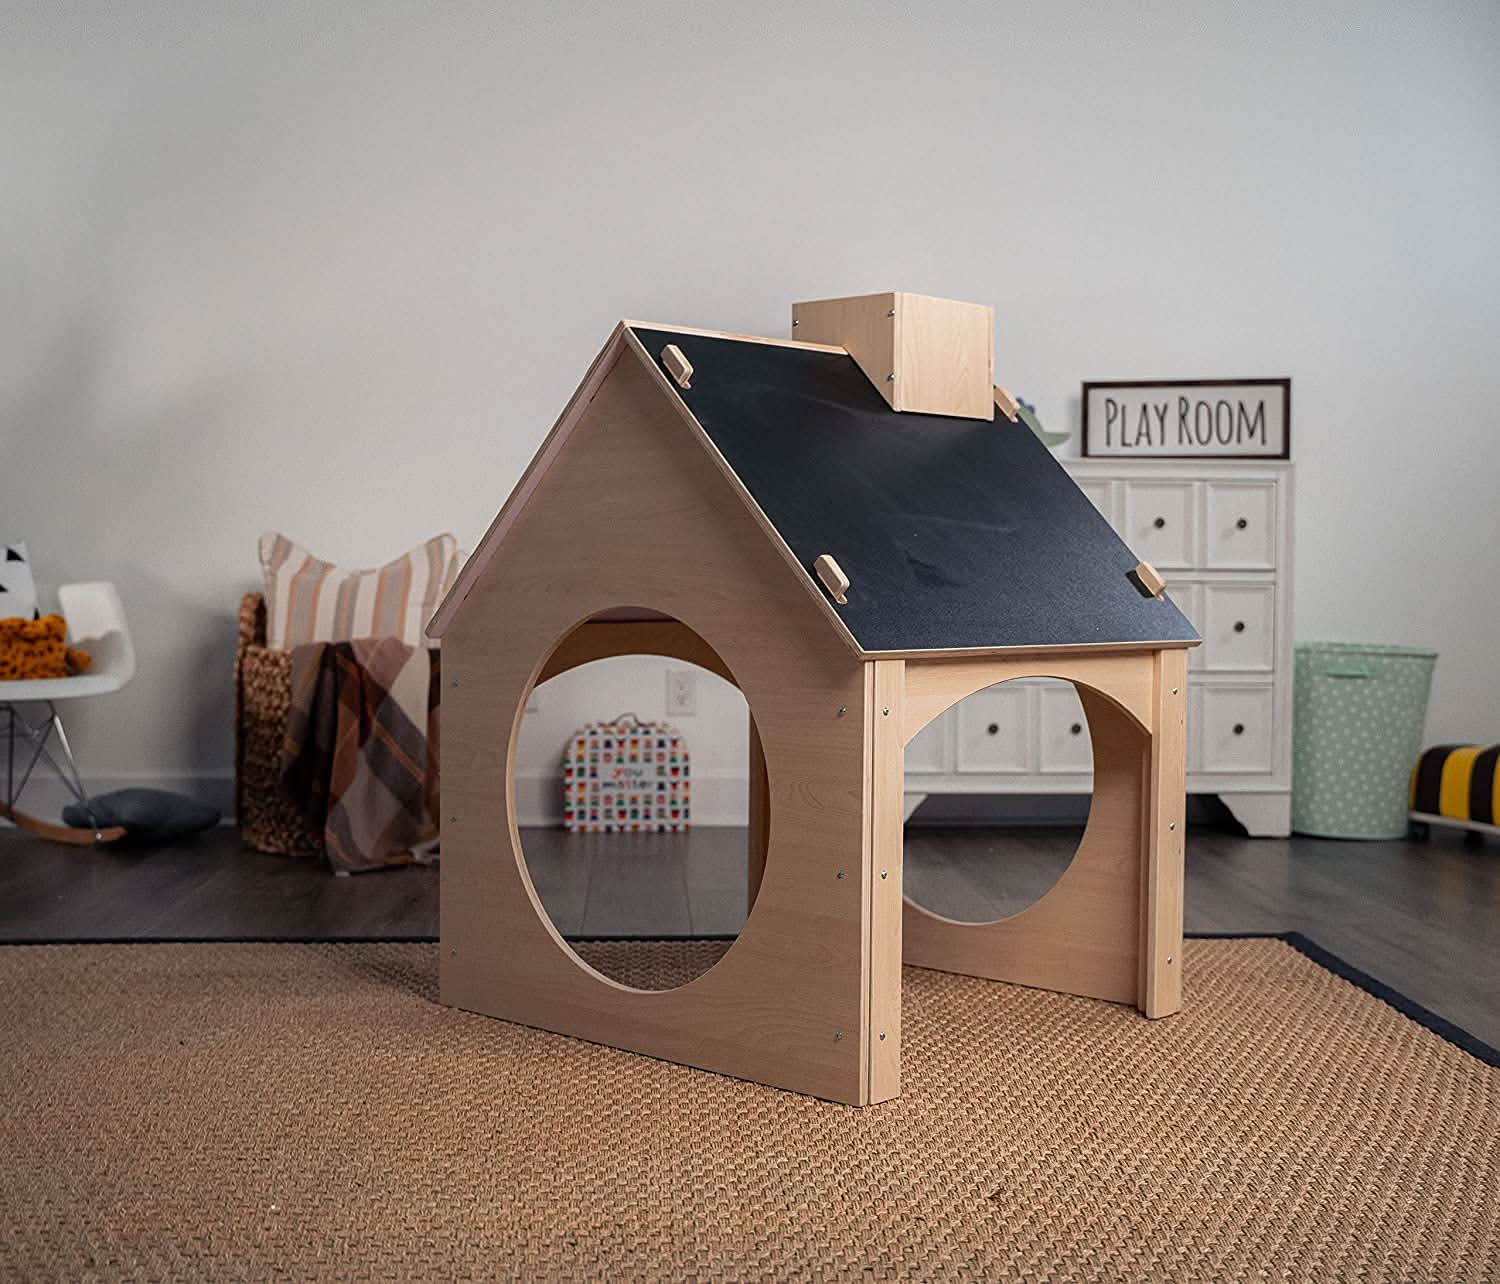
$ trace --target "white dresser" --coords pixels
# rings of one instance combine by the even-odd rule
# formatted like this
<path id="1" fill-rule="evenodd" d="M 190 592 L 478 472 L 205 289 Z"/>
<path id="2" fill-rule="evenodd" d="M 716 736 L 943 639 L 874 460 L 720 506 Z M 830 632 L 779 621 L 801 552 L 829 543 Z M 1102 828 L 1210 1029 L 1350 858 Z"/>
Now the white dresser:
<path id="1" fill-rule="evenodd" d="M 1167 578 L 1168 592 L 1205 639 L 1190 654 L 1187 787 L 1189 794 L 1218 794 L 1252 836 L 1286 836 L 1290 827 L 1292 668 L 1292 466 L 1286 463 L 1132 462 L 1078 459 L 1064 465 L 1133 551 Z M 1090 792 L 1091 748 L 1082 709 L 1071 685 L 1016 681 L 978 693 L 936 719 L 907 747 L 907 814 L 928 794 L 1077 794 Z"/>

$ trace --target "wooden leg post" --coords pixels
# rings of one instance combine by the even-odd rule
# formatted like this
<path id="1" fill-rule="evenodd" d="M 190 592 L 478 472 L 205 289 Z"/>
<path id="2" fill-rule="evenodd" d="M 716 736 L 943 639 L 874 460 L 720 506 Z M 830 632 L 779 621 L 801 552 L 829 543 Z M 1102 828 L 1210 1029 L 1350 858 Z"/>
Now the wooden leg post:
<path id="1" fill-rule="evenodd" d="M 1185 805 L 1184 753 L 1186 740 L 1186 651 L 1174 649 L 1155 653 L 1152 731 L 1145 757 L 1141 886 L 1140 978 L 1138 1007 L 1149 1018 L 1175 1014 L 1181 1008 Z"/>
<path id="2" fill-rule="evenodd" d="M 898 659 L 866 663 L 866 716 L 867 766 L 864 791 L 865 831 L 863 873 L 867 901 L 866 966 L 868 981 L 865 1028 L 868 1101 L 872 1103 L 893 1099 L 900 1094 L 903 919 L 904 770 L 904 662 Z"/>

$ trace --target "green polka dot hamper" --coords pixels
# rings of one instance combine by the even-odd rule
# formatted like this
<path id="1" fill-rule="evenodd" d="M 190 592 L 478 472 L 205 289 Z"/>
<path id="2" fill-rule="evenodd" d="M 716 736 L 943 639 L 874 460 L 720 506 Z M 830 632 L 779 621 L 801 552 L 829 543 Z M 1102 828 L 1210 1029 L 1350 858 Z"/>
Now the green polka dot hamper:
<path id="1" fill-rule="evenodd" d="M 1356 839 L 1393 839 L 1406 835 L 1410 772 L 1419 755 L 1436 652 L 1416 648 L 1356 643 L 1300 643 L 1295 649 L 1292 829 L 1314 836 Z"/>

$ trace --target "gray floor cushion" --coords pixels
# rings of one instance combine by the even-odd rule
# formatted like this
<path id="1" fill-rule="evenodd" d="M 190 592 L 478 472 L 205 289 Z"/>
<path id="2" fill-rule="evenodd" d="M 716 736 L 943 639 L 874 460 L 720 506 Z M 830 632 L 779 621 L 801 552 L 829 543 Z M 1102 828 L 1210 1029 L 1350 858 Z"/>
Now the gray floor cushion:
<path id="1" fill-rule="evenodd" d="M 91 797 L 87 808 L 77 803 L 68 804 L 63 811 L 64 824 L 80 828 L 121 826 L 126 829 L 128 838 L 156 842 L 165 841 L 215 826 L 220 822 L 221 814 L 218 809 L 184 796 L 152 788 L 130 787 Z"/>

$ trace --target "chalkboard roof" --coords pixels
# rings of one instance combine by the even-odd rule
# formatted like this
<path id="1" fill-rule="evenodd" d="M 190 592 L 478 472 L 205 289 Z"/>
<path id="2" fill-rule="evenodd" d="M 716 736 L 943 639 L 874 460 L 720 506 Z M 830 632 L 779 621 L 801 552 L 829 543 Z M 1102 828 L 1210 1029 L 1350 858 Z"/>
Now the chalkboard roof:
<path id="1" fill-rule="evenodd" d="M 819 555 L 831 553 L 851 581 L 846 604 L 833 606 L 862 651 L 873 654 L 1091 644 L 1194 643 L 1197 633 L 1169 598 L 1146 597 L 1129 576 L 1139 561 L 1043 444 L 1022 424 L 902 413 L 891 410 L 850 356 L 838 351 L 632 325 L 633 333 L 651 357 L 675 343 L 694 368 L 688 389 L 670 385 L 809 576 Z"/>
<path id="2" fill-rule="evenodd" d="M 1022 423 L 944 417 L 891 410 L 853 359 L 840 349 L 624 322 L 434 617 L 428 634 L 440 637 L 529 492 L 528 477 L 545 470 L 596 380 L 608 377 L 612 352 L 628 332 L 691 417 L 860 652 L 870 656 L 1085 646 L 1192 646 L 1199 637 L 1169 597 L 1147 597 L 1129 576 L 1139 561 L 1043 444 Z M 829 553 L 850 579 L 846 603 L 836 604 L 819 582 L 814 563 Z M 661 352 L 674 343 L 694 367 L 688 388 L 681 388 L 662 371 Z"/>

